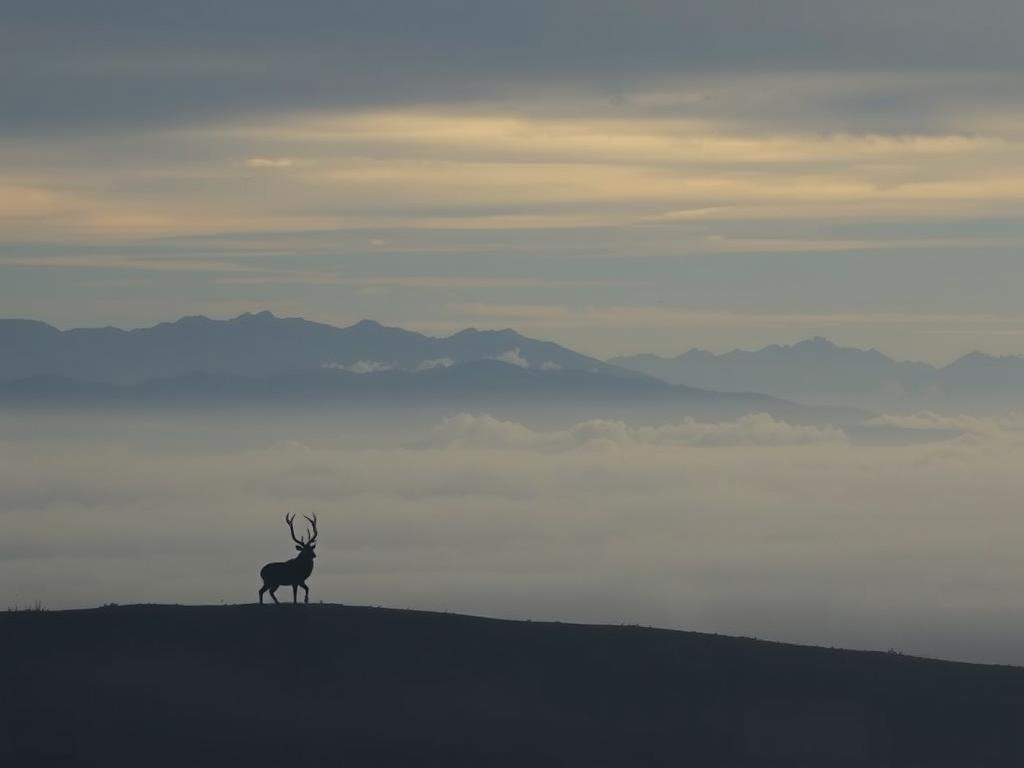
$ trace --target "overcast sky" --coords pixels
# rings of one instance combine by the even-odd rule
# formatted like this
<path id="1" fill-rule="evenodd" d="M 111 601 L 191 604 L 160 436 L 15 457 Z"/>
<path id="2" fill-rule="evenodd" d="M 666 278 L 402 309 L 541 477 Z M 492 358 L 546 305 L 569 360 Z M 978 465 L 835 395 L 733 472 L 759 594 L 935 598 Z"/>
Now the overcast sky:
<path id="1" fill-rule="evenodd" d="M 515 328 L 596 354 L 753 346 L 819 335 L 909 358 L 944 361 L 970 349 L 1023 354 L 1024 130 L 1024 5 L 1017 0 L 791 0 L 431 2 L 91 2 L 87 0 L 5 2 L 0 48 L 0 315 L 38 318 L 60 325 L 145 325 L 197 312 L 220 317 L 261 308 L 342 324 L 365 317 L 439 334 L 467 326 Z"/>

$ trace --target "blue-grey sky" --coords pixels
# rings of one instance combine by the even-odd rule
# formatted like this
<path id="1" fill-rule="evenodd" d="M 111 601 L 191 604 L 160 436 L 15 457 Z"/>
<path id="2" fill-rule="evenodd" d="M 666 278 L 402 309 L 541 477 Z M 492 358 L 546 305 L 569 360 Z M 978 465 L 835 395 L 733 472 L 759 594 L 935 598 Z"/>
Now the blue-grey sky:
<path id="1" fill-rule="evenodd" d="M 165 4 L 78 0 L 5 2 L 0 53 L 0 315 L 38 318 L 63 326 L 106 324 L 138 326 L 197 312 L 221 317 L 257 308 L 344 324 L 365 316 L 438 334 L 464 327 L 512 327 L 596 354 L 746 347 L 819 335 L 909 358 L 944 361 L 970 349 L 1024 354 L 1022 203 L 1024 199 L 1024 4 L 1009 0 L 905 0 L 539 1 L 516 2 L 181 2 Z"/>

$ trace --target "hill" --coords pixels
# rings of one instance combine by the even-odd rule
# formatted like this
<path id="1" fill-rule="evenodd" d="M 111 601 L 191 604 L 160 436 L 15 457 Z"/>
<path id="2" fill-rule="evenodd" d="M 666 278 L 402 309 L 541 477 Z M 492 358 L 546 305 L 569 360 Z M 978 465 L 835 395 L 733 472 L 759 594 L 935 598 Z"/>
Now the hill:
<path id="1" fill-rule="evenodd" d="M 1021 765 L 1024 753 L 1024 669 L 932 661 L 891 654 L 823 649 L 693 633 L 640 628 L 507 621 L 423 612 L 313 605 L 200 607 L 150 606 L 0 614 L 0 692 L 0 761 L 7 765 L 273 765 L 290 764 L 366 766 L 652 766 L 830 768 L 891 766 L 941 768 Z"/>

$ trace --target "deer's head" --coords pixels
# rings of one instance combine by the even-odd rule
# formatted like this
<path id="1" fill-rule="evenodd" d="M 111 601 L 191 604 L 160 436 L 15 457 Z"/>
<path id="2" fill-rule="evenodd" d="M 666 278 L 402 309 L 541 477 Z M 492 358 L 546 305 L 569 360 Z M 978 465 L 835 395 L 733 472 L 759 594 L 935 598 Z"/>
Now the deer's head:
<path id="1" fill-rule="evenodd" d="M 316 557 L 315 550 L 315 542 L 318 534 L 317 529 L 317 520 L 315 512 L 312 518 L 305 516 L 303 517 L 311 524 L 312 530 L 308 526 L 305 538 L 301 538 L 297 537 L 294 531 L 293 523 L 295 515 L 286 515 L 286 521 L 290 530 L 291 536 L 296 545 L 295 549 L 299 551 L 299 558 L 305 558 L 312 559 Z"/>

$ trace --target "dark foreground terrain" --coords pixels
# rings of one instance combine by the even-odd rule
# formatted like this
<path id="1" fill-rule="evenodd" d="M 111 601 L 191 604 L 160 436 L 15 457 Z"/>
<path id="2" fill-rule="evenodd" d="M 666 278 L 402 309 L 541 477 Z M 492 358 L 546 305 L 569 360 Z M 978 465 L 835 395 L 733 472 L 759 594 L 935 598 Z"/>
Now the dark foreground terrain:
<path id="1" fill-rule="evenodd" d="M 1024 765 L 1024 670 L 930 661 L 896 655 L 799 647 L 744 639 L 638 628 L 502 621 L 443 614 L 336 606 L 267 606 L 215 607 L 133 606 L 80 611 L 0 613 L 0 766 L 44 765 L 649 766 L 938 768 Z"/>

